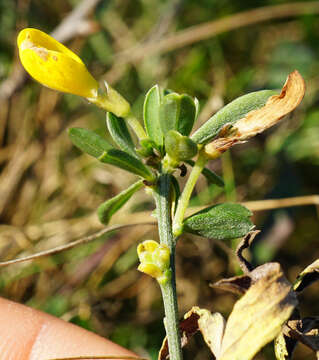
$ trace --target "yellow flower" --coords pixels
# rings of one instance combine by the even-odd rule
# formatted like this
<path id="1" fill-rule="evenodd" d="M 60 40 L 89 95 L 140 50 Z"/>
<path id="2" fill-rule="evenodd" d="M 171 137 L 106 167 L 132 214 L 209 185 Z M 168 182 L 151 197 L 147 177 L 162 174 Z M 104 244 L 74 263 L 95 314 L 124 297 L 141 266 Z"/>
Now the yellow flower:
<path id="1" fill-rule="evenodd" d="M 26 28 L 19 33 L 17 41 L 19 50 L 20 59 L 26 71 L 36 80 L 42 84 L 52 89 L 81 96 L 86 98 L 92 103 L 121 117 L 127 117 L 130 113 L 130 105 L 119 93 L 106 83 L 104 91 L 100 90 L 98 83 L 88 71 L 81 59 L 73 52 L 52 37 L 41 31 L 36 29 Z"/>
<path id="2" fill-rule="evenodd" d="M 48 87 L 60 91 L 70 93 L 87 98 L 93 98 L 97 97 L 98 89 L 98 83 L 88 71 L 80 58 L 70 50 L 52 37 L 39 30 L 30 28 L 26 28 L 19 33 L 17 41 L 19 49 L 19 54 L 22 64 L 28 73 L 36 80 Z"/>
<path id="3" fill-rule="evenodd" d="M 171 276 L 170 263 L 170 252 L 169 247 L 163 244 L 160 244 L 153 240 L 146 240 L 137 246 L 137 251 L 140 262 L 140 265 L 138 266 L 138 270 L 147 274 L 157 279 L 160 284 L 165 284 L 169 280 Z"/>

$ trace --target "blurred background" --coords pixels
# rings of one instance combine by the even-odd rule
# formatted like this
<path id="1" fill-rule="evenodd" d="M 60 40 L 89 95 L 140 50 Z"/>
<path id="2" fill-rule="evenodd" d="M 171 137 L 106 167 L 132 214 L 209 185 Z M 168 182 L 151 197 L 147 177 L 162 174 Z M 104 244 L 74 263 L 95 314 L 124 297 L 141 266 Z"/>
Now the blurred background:
<path id="1" fill-rule="evenodd" d="M 204 178 L 200 179 L 191 202 L 192 207 L 228 200 L 242 202 L 255 201 L 254 223 L 261 232 L 252 250 L 251 259 L 255 265 L 268 261 L 280 261 L 290 282 L 294 280 L 300 271 L 319 257 L 318 197 L 319 189 L 319 1 L 253 0 L 240 1 L 222 0 L 66 0 L 0 0 L 0 260 L 5 261 L 64 244 L 102 229 L 94 211 L 100 203 L 124 189 L 134 181 L 134 176 L 113 167 L 99 163 L 72 146 L 65 129 L 76 126 L 92 129 L 107 137 L 104 112 L 75 96 L 63 94 L 47 89 L 29 78 L 19 65 L 15 37 L 23 27 L 34 27 L 53 34 L 80 55 L 96 78 L 107 80 L 130 101 L 137 116 L 142 119 L 143 98 L 148 89 L 155 84 L 198 97 L 201 109 L 197 126 L 231 100 L 245 93 L 266 88 L 280 88 L 289 72 L 297 68 L 306 80 L 307 93 L 300 107 L 282 123 L 243 145 L 234 147 L 219 160 L 209 165 L 226 180 L 224 189 L 207 184 Z M 95 241 L 52 256 L 2 268 L 0 274 L 0 295 L 47 312 L 100 334 L 151 359 L 155 359 L 165 333 L 162 323 L 163 313 L 159 288 L 153 280 L 137 271 L 136 245 L 140 240 L 157 239 L 156 228 L 149 226 L 137 226 L 99 238 Z M 181 318 L 194 304 L 228 316 L 237 296 L 209 287 L 212 282 L 240 273 L 232 249 L 237 244 L 219 242 L 198 237 L 184 236 L 177 246 L 177 283 Z M 113 219 L 112 223 L 139 222 L 154 208 L 151 198 L 141 190 Z M 302 316 L 319 315 L 319 284 L 315 283 L 300 296 Z M 194 337 L 185 350 L 185 359 L 212 359 L 199 334 Z M 279 200 L 267 210 L 262 200 L 297 197 L 305 205 L 284 207 Z M 308 348 L 298 344 L 294 359 L 315 359 Z M 255 359 L 275 359 L 271 343 Z"/>

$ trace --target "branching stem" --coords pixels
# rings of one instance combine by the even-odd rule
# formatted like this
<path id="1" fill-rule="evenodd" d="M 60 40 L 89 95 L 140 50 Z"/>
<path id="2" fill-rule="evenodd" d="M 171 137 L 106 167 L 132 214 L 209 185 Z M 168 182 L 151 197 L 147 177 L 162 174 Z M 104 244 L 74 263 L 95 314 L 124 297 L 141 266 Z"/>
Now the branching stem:
<path id="1" fill-rule="evenodd" d="M 190 198 L 196 183 L 198 179 L 208 160 L 204 155 L 200 153 L 191 172 L 178 202 L 178 203 L 173 223 L 173 236 L 177 237 L 182 234 L 182 229 L 184 217 L 187 208 L 189 203 Z"/>

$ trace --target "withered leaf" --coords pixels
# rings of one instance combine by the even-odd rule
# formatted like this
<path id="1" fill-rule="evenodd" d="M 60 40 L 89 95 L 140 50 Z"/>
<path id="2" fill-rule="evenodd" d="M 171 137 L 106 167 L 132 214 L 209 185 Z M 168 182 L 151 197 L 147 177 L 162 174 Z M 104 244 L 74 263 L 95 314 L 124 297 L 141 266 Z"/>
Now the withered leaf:
<path id="1" fill-rule="evenodd" d="M 305 82 L 297 70 L 290 73 L 279 95 L 274 95 L 269 98 L 264 106 L 256 110 L 252 110 L 244 117 L 235 122 L 230 132 L 223 137 L 218 138 L 205 147 L 205 151 L 208 155 L 217 151 L 223 152 L 236 143 L 246 140 L 262 132 L 276 124 L 286 115 L 293 111 L 300 103 L 304 96 L 305 92 Z"/>
<path id="2" fill-rule="evenodd" d="M 275 340 L 274 344 L 276 359 L 279 360 L 289 360 L 292 358 L 293 352 L 298 341 L 287 336 L 282 332 L 280 332 L 280 333 Z"/>
<path id="3" fill-rule="evenodd" d="M 291 290 L 291 286 L 284 276 L 279 263 L 268 263 L 264 270 L 262 265 L 253 271 L 259 270 L 260 274 L 254 277 L 257 279 L 241 299 L 236 302 L 227 322 L 223 339 L 221 353 L 219 360 L 249 360 L 266 344 L 272 340 L 279 334 L 282 325 L 290 316 L 297 303 L 296 294 Z"/>
<path id="4" fill-rule="evenodd" d="M 295 109 L 299 105 L 305 94 L 305 83 L 299 72 L 295 70 L 294 72 L 290 73 L 279 95 L 275 95 L 269 98 L 264 107 L 250 112 L 246 116 L 235 123 L 234 128 L 238 130 L 234 136 L 240 140 L 244 140 L 254 136 L 259 133 L 274 125 L 286 115 Z"/>
<path id="5" fill-rule="evenodd" d="M 248 233 L 242 240 L 237 247 L 236 252 L 237 257 L 241 268 L 245 274 L 249 274 L 253 269 L 252 265 L 249 262 L 242 254 L 244 250 L 250 248 L 250 247 L 254 240 L 256 236 L 256 235 L 260 233 L 260 230 L 256 230 Z"/>
<path id="6" fill-rule="evenodd" d="M 185 316 L 186 319 L 194 313 L 198 314 L 198 325 L 200 332 L 201 332 L 206 343 L 216 358 L 219 358 L 220 353 L 221 349 L 222 340 L 225 328 L 226 322 L 222 315 L 219 313 L 212 313 L 208 310 L 199 308 L 195 306 Z"/>
<path id="7" fill-rule="evenodd" d="M 303 290 L 315 281 L 319 280 L 319 259 L 318 259 L 310 265 L 301 272 L 293 286 L 295 291 L 299 292 Z"/>
<path id="8" fill-rule="evenodd" d="M 309 317 L 297 320 L 292 320 L 287 322 L 287 326 L 289 330 L 287 332 L 290 337 L 298 340 L 316 352 L 319 352 L 319 317 Z"/>
<path id="9" fill-rule="evenodd" d="M 194 312 L 187 318 L 180 322 L 181 344 L 183 348 L 186 344 L 187 344 L 189 340 L 199 329 L 198 325 L 198 321 L 199 315 Z M 165 360 L 169 358 L 168 344 L 167 337 L 165 337 L 162 344 L 160 351 L 159 350 L 158 360 Z"/>
<path id="10" fill-rule="evenodd" d="M 218 357 L 220 352 L 222 339 L 225 327 L 225 321 L 222 315 L 218 313 L 212 313 L 208 310 L 199 308 L 200 307 L 194 306 L 189 312 L 185 314 L 184 319 L 180 324 L 181 338 L 181 343 L 183 348 L 187 344 L 189 340 L 197 331 L 201 332 L 205 341 L 215 356 Z M 168 349 L 168 345 L 167 338 L 165 338 L 158 356 L 158 360 L 164 360 L 169 358 Z"/>
<path id="11" fill-rule="evenodd" d="M 222 279 L 215 283 L 210 285 L 211 287 L 216 288 L 234 293 L 238 295 L 243 295 L 249 288 L 252 282 L 250 277 L 246 275 L 241 275 L 243 276 L 237 276 L 225 279 Z"/>

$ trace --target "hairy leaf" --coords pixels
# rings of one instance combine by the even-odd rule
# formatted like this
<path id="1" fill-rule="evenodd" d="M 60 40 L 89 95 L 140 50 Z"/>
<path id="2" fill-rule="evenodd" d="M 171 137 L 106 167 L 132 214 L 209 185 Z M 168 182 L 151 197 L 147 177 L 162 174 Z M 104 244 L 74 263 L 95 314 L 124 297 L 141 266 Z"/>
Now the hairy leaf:
<path id="1" fill-rule="evenodd" d="M 178 128 L 177 129 L 182 135 L 187 136 L 189 135 L 193 127 L 194 123 L 196 119 L 198 105 L 194 100 L 193 98 L 188 95 L 184 94 L 181 95 L 180 111 L 178 124 Z"/>
<path id="2" fill-rule="evenodd" d="M 74 145 L 81 149 L 83 151 L 96 158 L 101 162 L 113 165 L 135 174 L 140 176 L 151 182 L 155 180 L 155 176 L 148 167 L 143 164 L 140 160 L 123 151 L 114 148 L 105 140 L 97 134 L 89 130 L 78 128 L 73 128 L 69 130 L 70 138 Z"/>
<path id="3" fill-rule="evenodd" d="M 82 151 L 87 153 L 92 156 L 97 158 L 103 154 L 104 152 L 109 150 L 113 148 L 111 144 L 110 144 L 103 138 L 94 132 L 86 129 L 80 128 L 70 128 L 69 131 L 69 136 L 73 144 L 82 150 Z"/>
<path id="4" fill-rule="evenodd" d="M 122 150 L 126 152 L 135 157 L 136 155 L 135 146 L 130 134 L 126 123 L 124 119 L 118 117 L 112 113 L 108 112 L 106 117 L 108 129 L 112 137 L 115 142 L 120 148 Z"/>
<path id="5" fill-rule="evenodd" d="M 164 137 L 161 129 L 159 117 L 159 111 L 161 100 L 161 92 L 159 86 L 155 84 L 148 92 L 145 97 L 143 112 L 144 114 L 144 121 L 146 132 L 150 139 L 154 141 L 157 145 L 162 146 Z"/>
<path id="6" fill-rule="evenodd" d="M 262 132 L 278 123 L 283 117 L 293 111 L 300 103 L 305 93 L 305 83 L 298 71 L 293 71 L 288 77 L 279 95 L 274 95 L 270 97 L 264 105 L 254 110 L 254 109 L 241 118 L 236 120 L 231 128 L 232 129 L 224 129 L 221 135 L 219 134 L 218 138 L 205 146 L 205 152 L 208 158 L 212 158 L 216 157 L 216 153 L 222 153 L 235 144 L 248 139 Z"/>
<path id="7" fill-rule="evenodd" d="M 270 97 L 279 92 L 274 90 L 260 90 L 262 91 L 253 92 L 242 96 L 234 100 L 216 113 L 199 128 L 191 137 L 192 140 L 199 144 L 206 144 L 216 137 L 222 128 L 227 124 L 233 124 L 237 121 L 242 118 L 251 111 L 260 108 L 265 105 L 267 101 Z"/>
<path id="8" fill-rule="evenodd" d="M 135 183 L 115 196 L 110 199 L 109 199 L 102 204 L 98 207 L 98 215 L 99 219 L 102 224 L 107 225 L 113 215 L 130 199 L 133 194 L 143 187 L 143 182 L 144 181 L 140 180 Z"/>
<path id="9" fill-rule="evenodd" d="M 164 96 L 161 102 L 159 114 L 160 120 L 160 124 L 162 131 L 164 135 L 171 130 L 175 130 L 184 136 L 188 136 L 192 129 L 196 116 L 197 106 L 194 100 L 188 95 L 184 94 L 180 95 L 176 93 L 172 92 Z"/>
<path id="10" fill-rule="evenodd" d="M 140 176 L 151 182 L 155 181 L 155 176 L 148 167 L 147 167 L 139 160 L 123 151 L 115 149 L 111 149 L 103 154 L 98 158 L 101 162 L 110 164 L 118 167 Z"/>
<path id="11" fill-rule="evenodd" d="M 233 203 L 225 203 L 212 206 L 190 216 L 184 222 L 184 231 L 194 233 L 209 238 L 213 238 L 221 240 L 231 239 L 241 237 L 247 234 L 254 226 L 250 219 L 252 213 L 242 205 Z"/>

